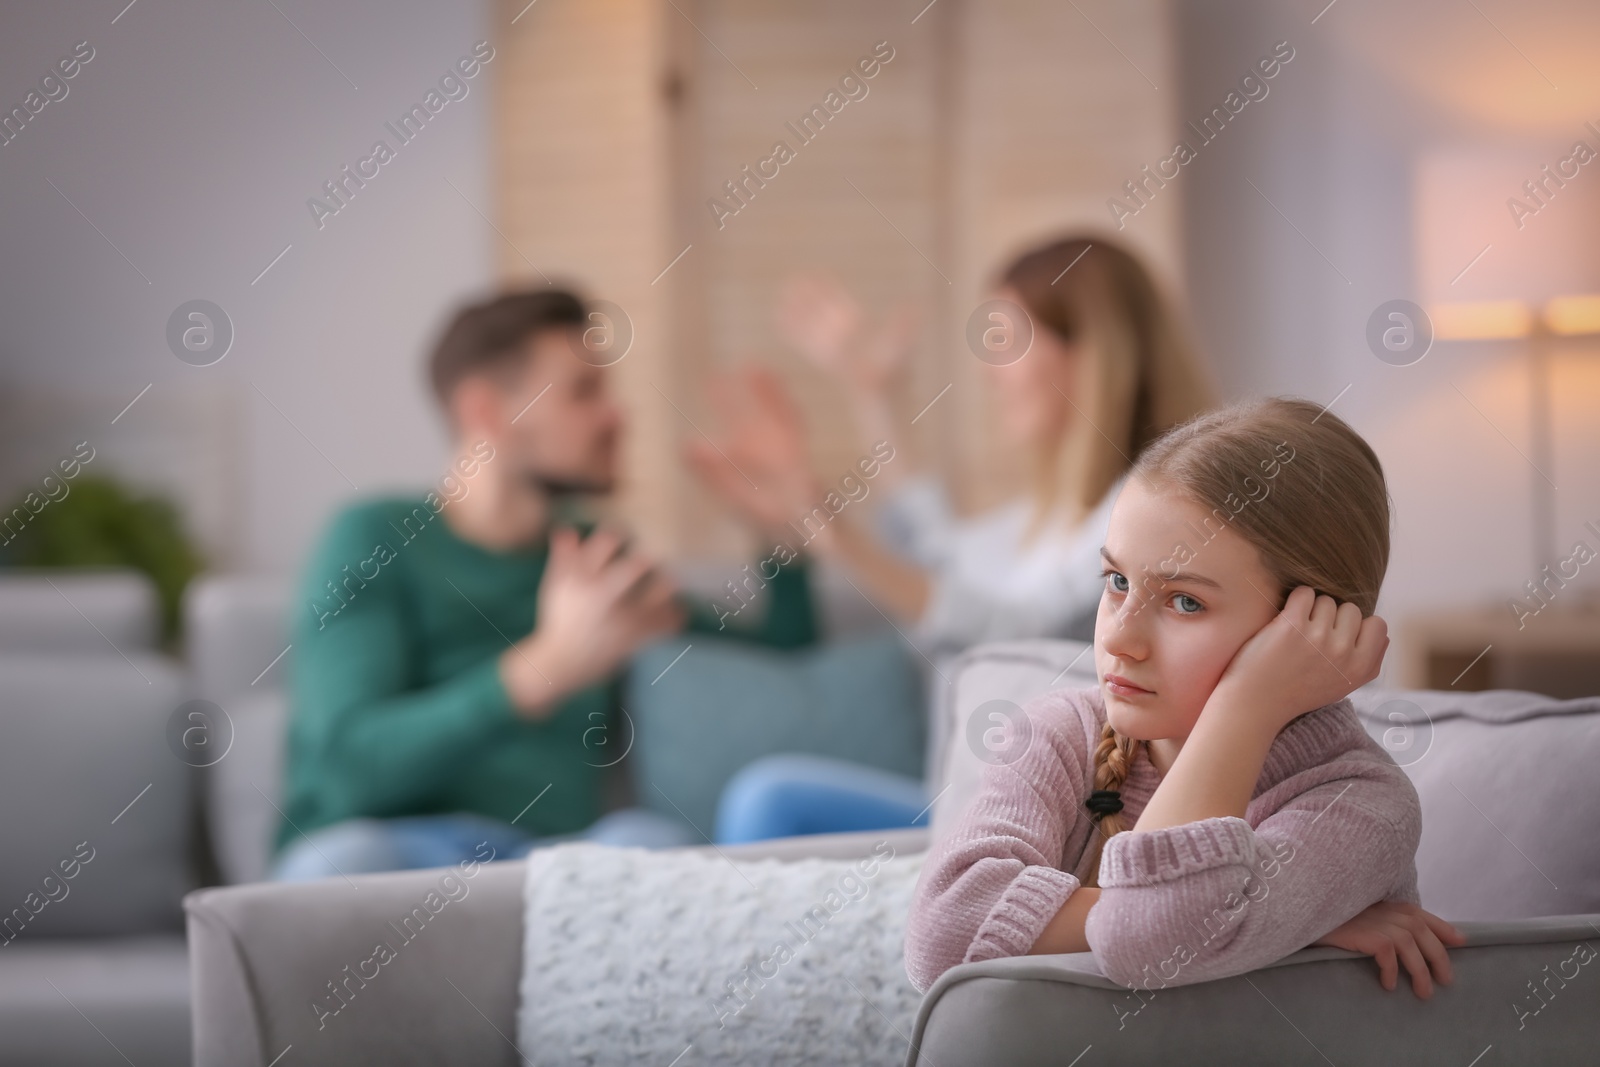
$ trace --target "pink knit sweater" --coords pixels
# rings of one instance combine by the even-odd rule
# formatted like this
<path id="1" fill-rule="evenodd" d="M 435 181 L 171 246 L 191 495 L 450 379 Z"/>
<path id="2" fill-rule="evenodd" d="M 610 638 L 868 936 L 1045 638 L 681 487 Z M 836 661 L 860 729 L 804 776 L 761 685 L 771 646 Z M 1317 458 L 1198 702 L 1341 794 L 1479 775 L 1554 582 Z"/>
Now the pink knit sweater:
<path id="1" fill-rule="evenodd" d="M 1367 735 L 1347 698 L 1295 718 L 1275 737 L 1243 818 L 1215 817 L 1149 832 L 1117 834 L 1104 844 L 1099 881 L 1103 892 L 1086 917 L 1085 936 L 1102 973 L 1122 986 L 1152 988 L 1201 982 L 1252 971 L 1306 946 L 1381 899 L 1418 903 L 1415 857 L 1421 830 L 1420 803 L 1413 784 L 1381 746 Z M 1034 729 L 1030 747 L 1015 763 L 985 767 L 979 792 L 926 857 L 912 900 L 905 937 L 906 974 L 921 992 L 955 964 L 1026 954 L 1088 872 L 1086 851 L 1093 825 L 1084 804 L 1093 788 L 1092 754 L 1107 716 L 1099 687 L 1048 692 L 1024 707 Z M 1142 752 L 1122 787 L 1124 825 L 1132 827 L 1162 778 Z"/>

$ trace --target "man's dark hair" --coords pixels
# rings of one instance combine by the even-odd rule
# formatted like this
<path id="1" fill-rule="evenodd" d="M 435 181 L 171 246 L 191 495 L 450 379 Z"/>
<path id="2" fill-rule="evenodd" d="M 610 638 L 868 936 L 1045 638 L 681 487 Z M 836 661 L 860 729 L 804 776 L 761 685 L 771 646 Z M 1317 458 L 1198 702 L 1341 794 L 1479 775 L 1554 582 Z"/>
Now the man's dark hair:
<path id="1" fill-rule="evenodd" d="M 436 343 L 430 362 L 431 383 L 438 401 L 446 406 L 458 383 L 474 373 L 508 371 L 527 355 L 526 344 L 536 333 L 551 330 L 586 326 L 586 310 L 580 297 L 569 291 L 549 288 L 509 293 L 460 309 Z"/>

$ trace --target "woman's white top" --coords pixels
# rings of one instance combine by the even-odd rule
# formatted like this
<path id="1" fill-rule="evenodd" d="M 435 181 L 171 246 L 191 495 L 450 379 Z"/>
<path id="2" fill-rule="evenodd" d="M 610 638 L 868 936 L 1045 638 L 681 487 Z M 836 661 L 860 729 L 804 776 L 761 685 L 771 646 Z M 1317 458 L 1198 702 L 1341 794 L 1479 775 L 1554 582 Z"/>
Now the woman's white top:
<path id="1" fill-rule="evenodd" d="M 1076 528 L 1069 528 L 1063 515 L 1053 516 L 1026 547 L 1022 541 L 1033 507 L 1025 496 L 968 519 L 954 516 L 941 483 L 933 476 L 917 475 L 894 487 L 885 497 L 878 513 L 878 534 L 898 552 L 931 571 L 930 599 L 911 636 L 926 652 L 953 653 L 979 642 L 1025 638 L 1070 637 L 1090 641 L 1102 588 L 1100 548 L 1104 545 L 1111 508 L 1127 476 L 1120 478 Z"/>

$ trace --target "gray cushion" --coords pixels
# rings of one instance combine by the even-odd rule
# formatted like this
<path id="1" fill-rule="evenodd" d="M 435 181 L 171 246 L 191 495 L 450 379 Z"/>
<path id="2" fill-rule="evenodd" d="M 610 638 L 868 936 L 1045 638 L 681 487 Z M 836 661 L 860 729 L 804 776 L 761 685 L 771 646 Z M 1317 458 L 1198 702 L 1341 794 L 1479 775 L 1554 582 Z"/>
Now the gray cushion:
<path id="1" fill-rule="evenodd" d="M 159 610 L 155 588 L 143 572 L 119 568 L 24 569 L 0 570 L 0 648 L 11 654 L 36 651 L 98 655 L 133 654 L 154 649 L 159 636 Z"/>
<path id="2" fill-rule="evenodd" d="M 1014 758 L 1017 746 L 1028 742 L 1021 726 L 1020 707 L 1040 694 L 1056 688 L 1093 686 L 1096 682 L 1092 645 L 1081 641 L 1029 640 L 982 644 L 954 658 L 943 668 L 951 683 L 934 690 L 943 705 L 936 708 L 935 727 L 937 738 L 934 757 L 942 771 L 930 822 L 934 837 L 940 837 L 977 792 L 983 768 L 989 763 Z"/>
<path id="3" fill-rule="evenodd" d="M 0 1063 L 47 1067 L 113 1067 L 188 1064 L 190 1049 L 189 967 L 184 937 L 176 933 L 128 938 L 19 940 L 0 951 Z"/>
<path id="4" fill-rule="evenodd" d="M 1600 912 L 1600 794 L 1592 769 L 1600 764 L 1600 697 L 1565 700 L 1514 690 L 1463 692 L 1363 688 L 1351 700 L 1371 736 L 1379 740 L 1411 777 L 1422 803 L 1423 833 L 1417 856 L 1419 892 L 1425 907 L 1450 919 L 1494 920 Z"/>
<path id="5" fill-rule="evenodd" d="M 204 770 L 207 825 L 213 854 L 224 881 L 231 883 L 255 882 L 267 877 L 275 836 L 282 818 L 276 806 L 282 804 L 284 752 L 288 715 L 287 695 L 280 689 L 265 686 L 260 690 L 234 696 L 219 703 L 232 731 L 232 744 L 226 755 Z"/>
<path id="6" fill-rule="evenodd" d="M 189 585 L 184 601 L 186 644 L 193 696 L 214 702 L 232 735 L 227 755 L 202 769 L 207 833 L 218 871 L 225 881 L 235 883 L 261 880 L 268 870 L 279 813 L 272 804 L 281 803 L 283 750 L 287 726 L 287 699 L 283 686 L 293 656 L 288 635 L 291 581 L 273 575 L 205 575 Z"/>
<path id="7" fill-rule="evenodd" d="M 205 576 L 190 584 L 184 599 L 186 649 L 194 678 L 195 695 L 223 703 L 238 694 L 282 687 L 293 653 L 284 654 L 289 645 L 290 580 L 274 577 L 247 575 Z"/>
<path id="8" fill-rule="evenodd" d="M 195 884 L 189 865 L 194 772 L 167 744 L 169 720 L 182 701 L 181 676 L 166 659 L 149 656 L 0 656 L 0 692 L 5 694 L 5 711 L 0 717 L 0 810 L 9 813 L 0 825 L 0 922 L 10 919 L 19 944 L 46 936 L 128 934 L 180 928 L 180 897 Z"/>
<path id="9" fill-rule="evenodd" d="M 661 641 L 639 653 L 631 664 L 623 703 L 637 733 L 628 757 L 640 803 L 665 815 L 688 821 L 703 835 L 711 835 L 718 799 L 726 782 L 751 759 L 780 752 L 802 752 L 836 757 L 914 777 L 923 776 L 926 732 L 920 677 L 911 652 L 893 630 L 786 653 L 703 635 Z"/>

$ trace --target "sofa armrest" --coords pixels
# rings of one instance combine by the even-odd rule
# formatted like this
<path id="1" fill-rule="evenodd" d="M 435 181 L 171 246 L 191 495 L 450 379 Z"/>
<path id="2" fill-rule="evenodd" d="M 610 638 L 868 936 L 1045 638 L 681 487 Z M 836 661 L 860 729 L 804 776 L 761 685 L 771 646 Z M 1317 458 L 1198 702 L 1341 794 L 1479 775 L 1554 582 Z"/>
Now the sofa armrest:
<path id="1" fill-rule="evenodd" d="M 450 887 L 451 900 L 439 884 L 451 869 L 400 872 L 305 883 L 266 883 L 198 891 L 185 898 L 194 991 L 194 1062 L 199 1066 L 265 1067 L 293 1045 L 293 1063 L 516 1064 L 521 1060 L 511 1044 L 521 963 L 523 863 L 488 863 Z M 374 950 L 381 943 L 390 947 L 388 959 Z"/>
<path id="2" fill-rule="evenodd" d="M 437 914 L 401 929 L 414 908 L 426 907 L 448 868 L 300 883 L 267 883 L 201 890 L 185 898 L 192 975 L 195 1064 L 199 1067 L 266 1067 L 292 1045 L 284 1064 L 345 1064 L 349 1063 L 513 1065 L 522 1062 L 515 1047 L 517 998 L 521 968 L 524 862 L 489 863 L 461 882 L 470 888 L 456 900 L 433 899 Z M 927 848 L 926 828 L 803 836 L 718 848 L 729 859 L 855 858 L 869 855 L 880 841 L 888 841 L 900 855 Z M 392 947 L 394 957 L 385 962 L 373 952 L 380 941 Z M 528 1050 L 529 1059 L 541 1059 L 540 1050 Z"/>
<path id="3" fill-rule="evenodd" d="M 1091 953 L 1013 957 L 961 965 L 939 976 L 919 1007 L 906 1065 L 1062 1064 L 1093 1046 L 1093 1062 L 1102 1067 L 1155 1063 L 1306 1064 L 1395 1062 L 1463 1067 L 1493 1047 L 1495 1063 L 1582 1063 L 1600 1042 L 1600 1020 L 1591 1009 L 1600 966 L 1587 967 L 1596 951 L 1582 942 L 1600 935 L 1600 914 L 1495 922 L 1456 922 L 1467 943 L 1449 951 L 1455 981 L 1425 1001 L 1416 997 L 1403 967 L 1396 990 L 1384 991 L 1371 958 L 1332 947 L 1309 947 L 1246 975 L 1149 992 L 1120 986 L 1103 976 Z"/>

